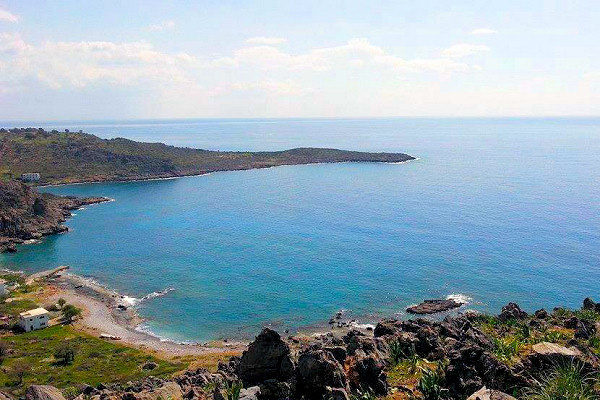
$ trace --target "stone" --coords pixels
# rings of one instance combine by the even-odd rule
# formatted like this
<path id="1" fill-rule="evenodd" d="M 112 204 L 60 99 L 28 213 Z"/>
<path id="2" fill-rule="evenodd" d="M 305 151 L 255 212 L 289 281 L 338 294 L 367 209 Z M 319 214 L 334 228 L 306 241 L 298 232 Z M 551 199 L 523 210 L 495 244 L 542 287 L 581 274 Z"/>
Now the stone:
<path id="1" fill-rule="evenodd" d="M 536 311 L 535 312 L 535 317 L 539 319 L 546 319 L 548 316 L 548 312 L 544 309 L 540 309 Z"/>
<path id="2" fill-rule="evenodd" d="M 257 386 L 253 386 L 246 389 L 241 389 L 240 391 L 239 400 L 258 400 L 259 397 L 261 393 L 261 389 Z"/>
<path id="3" fill-rule="evenodd" d="M 417 305 L 408 307 L 406 311 L 413 314 L 433 314 L 437 313 L 451 310 L 460 307 L 465 303 L 455 301 L 454 299 L 434 299 L 432 300 L 427 300 Z"/>
<path id="4" fill-rule="evenodd" d="M 505 322 L 511 319 L 520 320 L 527 318 L 528 314 L 524 311 L 521 310 L 519 306 L 515 303 L 510 302 L 506 306 L 502 307 L 502 312 L 498 317 L 500 321 Z"/>
<path id="5" fill-rule="evenodd" d="M 245 386 L 254 386 L 268 379 L 276 379 L 283 382 L 293 376 L 294 370 L 294 365 L 291 358 L 289 346 L 283 341 L 278 333 L 268 328 L 264 328 L 262 331 L 243 353 L 238 365 L 237 366 L 237 373 L 239 377 L 243 382 Z"/>
<path id="6" fill-rule="evenodd" d="M 172 400 L 183 400 L 183 393 L 180 386 L 174 382 L 166 382 L 161 386 L 154 389 L 144 390 L 140 392 L 132 394 L 135 400 L 163 400 L 167 399 Z"/>
<path id="7" fill-rule="evenodd" d="M 326 394 L 325 398 L 329 399 L 330 400 L 350 400 L 350 397 L 345 389 L 340 388 L 336 388 L 326 387 Z"/>
<path id="8" fill-rule="evenodd" d="M 596 305 L 594 301 L 590 298 L 589 297 L 583 300 L 583 309 L 588 310 L 594 310 Z"/>
<path id="9" fill-rule="evenodd" d="M 402 331 L 401 322 L 397 320 L 391 319 L 385 319 L 379 322 L 378 322 L 374 330 L 374 337 L 379 337 L 396 335 Z"/>
<path id="10" fill-rule="evenodd" d="M 476 392 L 467 398 L 467 400 L 516 400 L 515 398 L 509 395 L 497 390 L 493 390 L 487 389 L 484 385 L 480 390 Z"/>
<path id="11" fill-rule="evenodd" d="M 581 352 L 575 348 L 567 348 L 563 346 L 554 343 L 546 342 L 542 342 L 533 345 L 532 349 L 535 354 L 543 355 L 547 356 L 556 355 L 571 357 L 576 357 L 581 356 Z"/>
<path id="12" fill-rule="evenodd" d="M 31 385 L 26 391 L 25 396 L 26 400 L 65 400 L 65 399 L 61 392 L 55 387 L 48 385 Z"/>
<path id="13" fill-rule="evenodd" d="M 0 400 L 12 400 L 12 398 L 7 394 L 1 391 L 0 392 Z"/>
<path id="14" fill-rule="evenodd" d="M 306 399 L 321 399 L 328 389 L 326 387 L 347 389 L 347 385 L 343 367 L 329 352 L 321 350 L 309 350 L 302 353 L 299 358 L 296 372 L 298 389 L 299 395 L 304 395 Z"/>

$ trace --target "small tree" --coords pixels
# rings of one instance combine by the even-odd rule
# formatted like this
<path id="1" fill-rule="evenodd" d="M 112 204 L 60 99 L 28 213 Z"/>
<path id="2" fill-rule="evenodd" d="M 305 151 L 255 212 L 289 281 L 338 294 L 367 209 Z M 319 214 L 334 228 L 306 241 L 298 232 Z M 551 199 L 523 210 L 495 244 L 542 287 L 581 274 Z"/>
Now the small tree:
<path id="1" fill-rule="evenodd" d="M 76 352 L 75 348 L 71 344 L 65 343 L 56 349 L 54 356 L 58 364 L 63 365 L 67 365 L 71 364 L 74 360 Z"/>
<path id="2" fill-rule="evenodd" d="M 69 304 L 64 306 L 63 306 L 61 311 L 62 317 L 65 322 L 69 324 L 71 324 L 76 317 L 82 314 L 82 310 L 73 305 Z"/>
<path id="3" fill-rule="evenodd" d="M 57 302 L 60 308 L 62 309 L 66 303 L 66 300 L 63 298 L 59 298 Z"/>

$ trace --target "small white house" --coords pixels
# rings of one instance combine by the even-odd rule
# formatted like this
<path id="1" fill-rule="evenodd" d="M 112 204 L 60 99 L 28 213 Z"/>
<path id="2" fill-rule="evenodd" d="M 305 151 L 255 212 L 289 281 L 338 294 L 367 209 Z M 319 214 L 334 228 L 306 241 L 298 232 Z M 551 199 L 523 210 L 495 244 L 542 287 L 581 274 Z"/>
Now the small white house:
<path id="1" fill-rule="evenodd" d="M 20 314 L 19 326 L 26 332 L 41 329 L 48 327 L 49 321 L 49 313 L 46 309 L 42 308 L 38 308 L 31 310 L 27 311 Z"/>
<path id="2" fill-rule="evenodd" d="M 21 175 L 21 180 L 25 182 L 36 182 L 40 180 L 40 173 L 24 173 L 22 174 Z"/>

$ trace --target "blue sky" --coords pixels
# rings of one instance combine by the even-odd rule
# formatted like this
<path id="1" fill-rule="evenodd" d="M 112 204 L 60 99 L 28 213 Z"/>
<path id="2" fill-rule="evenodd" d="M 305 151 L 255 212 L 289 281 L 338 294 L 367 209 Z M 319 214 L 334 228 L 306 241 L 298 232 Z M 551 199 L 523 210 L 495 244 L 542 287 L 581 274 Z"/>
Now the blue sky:
<path id="1" fill-rule="evenodd" d="M 301 1 L 88 1 L 0 0 L 0 120 L 175 118 L 221 117 L 357 117 L 380 116 L 515 116 L 600 115 L 600 2 L 596 1 Z"/>

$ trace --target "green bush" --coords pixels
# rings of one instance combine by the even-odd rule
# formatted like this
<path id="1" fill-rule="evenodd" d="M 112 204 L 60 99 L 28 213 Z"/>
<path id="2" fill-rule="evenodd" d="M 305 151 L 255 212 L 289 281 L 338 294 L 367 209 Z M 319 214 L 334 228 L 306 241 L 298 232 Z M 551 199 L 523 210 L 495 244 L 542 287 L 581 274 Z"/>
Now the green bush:
<path id="1" fill-rule="evenodd" d="M 594 386 L 598 384 L 598 377 L 584 372 L 583 366 L 576 363 L 570 363 L 570 364 L 559 366 L 537 383 L 536 387 L 528 389 L 524 392 L 524 398 L 531 400 L 597 400 L 598 398 L 594 391 Z"/>
<path id="2" fill-rule="evenodd" d="M 423 369 L 422 374 L 417 386 L 417 389 L 422 393 L 424 400 L 438 400 L 442 399 L 443 393 L 448 390 L 443 388 L 445 378 L 442 370 L 440 369 L 430 370 L 432 369 Z"/>
<path id="3" fill-rule="evenodd" d="M 402 360 L 408 359 L 414 357 L 416 354 L 416 352 L 414 344 L 408 344 L 397 341 L 390 343 L 390 363 L 394 366 L 398 365 Z"/>
<path id="4" fill-rule="evenodd" d="M 54 357 L 56 360 L 57 364 L 62 365 L 69 365 L 73 362 L 75 358 L 76 350 L 71 344 L 65 343 L 56 349 L 54 353 Z"/>

